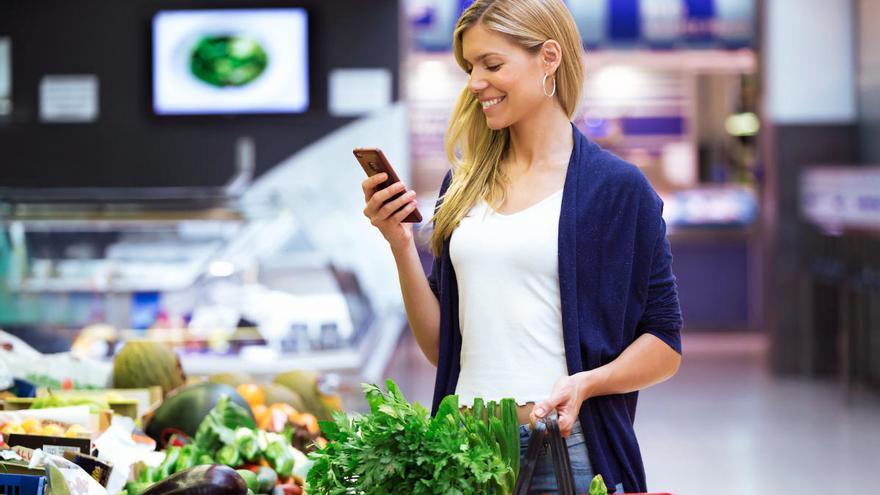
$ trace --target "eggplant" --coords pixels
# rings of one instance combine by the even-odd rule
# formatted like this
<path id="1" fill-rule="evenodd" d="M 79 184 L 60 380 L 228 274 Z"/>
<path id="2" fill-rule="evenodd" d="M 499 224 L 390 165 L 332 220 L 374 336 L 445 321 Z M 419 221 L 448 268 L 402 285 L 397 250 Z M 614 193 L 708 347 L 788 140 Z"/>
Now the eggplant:
<path id="1" fill-rule="evenodd" d="M 247 495 L 248 488 L 244 479 L 232 468 L 220 465 L 199 465 L 174 474 L 162 481 L 155 483 L 140 495 Z"/>

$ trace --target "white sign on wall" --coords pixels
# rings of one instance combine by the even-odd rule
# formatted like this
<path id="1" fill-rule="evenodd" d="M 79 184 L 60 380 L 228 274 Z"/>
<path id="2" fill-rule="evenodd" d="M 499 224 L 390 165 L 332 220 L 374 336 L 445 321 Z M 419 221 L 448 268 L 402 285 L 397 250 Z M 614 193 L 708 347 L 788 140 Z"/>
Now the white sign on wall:
<path id="1" fill-rule="evenodd" d="M 392 75 L 387 69 L 379 68 L 369 69 L 337 69 L 330 72 L 329 79 L 329 113 L 334 116 L 359 116 L 389 106 L 392 100 Z"/>
<path id="2" fill-rule="evenodd" d="M 39 109 L 40 121 L 44 122 L 67 123 L 78 123 L 93 122 L 97 120 L 99 113 L 99 82 L 96 75 L 49 75 L 41 77 L 39 91 Z"/>

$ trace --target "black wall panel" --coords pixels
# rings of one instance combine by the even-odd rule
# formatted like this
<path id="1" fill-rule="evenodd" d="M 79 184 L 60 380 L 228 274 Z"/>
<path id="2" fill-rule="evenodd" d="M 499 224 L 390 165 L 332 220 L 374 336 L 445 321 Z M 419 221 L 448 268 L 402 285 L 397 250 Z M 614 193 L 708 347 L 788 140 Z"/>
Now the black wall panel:
<path id="1" fill-rule="evenodd" d="M 397 0 L 297 0 L 292 2 L 229 0 L 8 0 L 0 2 L 0 36 L 12 37 L 13 113 L 0 123 L 0 187 L 110 187 L 221 186 L 234 174 L 236 138 L 247 135 L 255 140 L 258 175 L 315 140 L 351 120 L 327 115 L 327 78 L 332 68 L 382 67 L 391 70 L 395 83 L 399 74 L 399 14 Z M 248 7 L 307 7 L 310 19 L 310 111 L 300 115 L 250 115 L 230 117 L 159 117 L 152 115 L 150 96 L 151 88 L 150 32 L 153 13 L 162 9 Z M 42 75 L 97 74 L 100 86 L 100 118 L 95 124 L 50 124 L 38 122 L 38 90 Z M 392 97 L 397 100 L 396 82 Z"/>

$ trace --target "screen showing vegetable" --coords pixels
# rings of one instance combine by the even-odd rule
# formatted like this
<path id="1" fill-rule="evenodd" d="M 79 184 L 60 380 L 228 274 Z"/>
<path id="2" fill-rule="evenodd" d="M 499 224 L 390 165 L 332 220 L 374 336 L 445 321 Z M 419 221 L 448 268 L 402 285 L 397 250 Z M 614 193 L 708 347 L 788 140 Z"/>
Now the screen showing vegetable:
<path id="1" fill-rule="evenodd" d="M 153 109 L 157 115 L 238 114 L 245 113 L 298 113 L 306 111 L 309 105 L 308 84 L 308 27 L 306 10 L 299 8 L 272 8 L 266 9 L 179 10 L 160 11 L 153 17 Z"/>
<path id="2" fill-rule="evenodd" d="M 267 55 L 260 43 L 255 40 L 233 35 L 234 36 L 210 36 L 202 38 L 195 46 L 191 56 L 191 68 L 193 75 L 205 83 L 218 87 L 247 85 L 262 75 L 267 65 Z"/>

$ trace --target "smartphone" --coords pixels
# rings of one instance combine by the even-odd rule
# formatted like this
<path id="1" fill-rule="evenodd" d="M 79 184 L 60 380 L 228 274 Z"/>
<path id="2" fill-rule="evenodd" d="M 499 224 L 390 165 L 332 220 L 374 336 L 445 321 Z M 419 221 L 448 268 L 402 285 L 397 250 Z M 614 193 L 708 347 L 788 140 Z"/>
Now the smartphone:
<path id="1" fill-rule="evenodd" d="M 387 173 L 388 179 L 377 187 L 377 191 L 390 186 L 400 181 L 398 176 L 381 150 L 377 148 L 356 148 L 352 152 L 367 175 L 371 177 L 380 173 Z M 418 223 L 422 222 L 422 216 L 418 209 L 414 209 L 402 222 L 413 223 Z M 388 199 L 386 203 L 394 200 L 401 196 L 406 191 L 402 191 Z"/>

